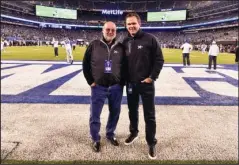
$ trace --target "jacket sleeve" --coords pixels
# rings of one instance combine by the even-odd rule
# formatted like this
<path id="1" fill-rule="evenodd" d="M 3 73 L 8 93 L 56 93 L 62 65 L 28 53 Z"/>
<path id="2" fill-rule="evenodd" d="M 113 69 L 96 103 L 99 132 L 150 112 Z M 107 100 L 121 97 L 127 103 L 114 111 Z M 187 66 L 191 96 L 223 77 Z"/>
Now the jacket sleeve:
<path id="1" fill-rule="evenodd" d="M 181 45 L 180 49 L 183 49 L 184 45 Z"/>
<path id="2" fill-rule="evenodd" d="M 92 46 L 92 43 L 91 43 L 86 50 L 84 55 L 83 62 L 83 73 L 86 80 L 89 85 L 91 85 L 94 81 L 92 74 L 91 63 Z"/>
<path id="3" fill-rule="evenodd" d="M 128 67 L 127 63 L 126 52 L 124 48 L 124 54 L 122 59 L 121 72 L 121 78 L 120 85 L 124 86 L 126 83 L 126 82 L 128 75 Z"/>
<path id="4" fill-rule="evenodd" d="M 208 55 L 211 55 L 212 49 L 211 45 L 209 49 Z"/>
<path id="5" fill-rule="evenodd" d="M 156 38 L 154 36 L 152 39 L 152 54 L 153 58 L 152 62 L 153 66 L 152 71 L 150 77 L 152 79 L 155 81 L 157 79 L 160 72 L 163 66 L 164 62 L 164 58 L 162 52 L 162 51 L 158 42 Z"/>

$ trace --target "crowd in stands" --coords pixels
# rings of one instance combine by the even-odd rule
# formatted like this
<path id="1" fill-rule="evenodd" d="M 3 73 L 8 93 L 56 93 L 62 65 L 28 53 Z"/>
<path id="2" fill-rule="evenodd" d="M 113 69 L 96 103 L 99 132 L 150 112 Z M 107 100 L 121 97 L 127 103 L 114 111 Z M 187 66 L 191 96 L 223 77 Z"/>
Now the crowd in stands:
<path id="1" fill-rule="evenodd" d="M 143 7 L 144 11 L 151 10 L 150 6 L 153 6 L 155 8 L 162 9 L 175 8 L 188 9 L 188 16 L 187 21 L 165 22 L 146 22 L 146 12 L 140 14 L 143 21 L 143 25 L 147 26 L 172 26 L 193 24 L 201 22 L 205 22 L 222 19 L 230 18 L 238 16 L 238 12 L 237 12 L 239 4 L 238 1 L 158 1 L 154 0 L 146 1 L 136 1 L 132 4 L 131 1 L 112 1 L 106 0 L 96 1 L 92 0 L 78 1 L 58 1 L 31 1 L 27 2 L 23 1 L 4 1 L 1 5 L 1 14 L 34 20 L 35 21 L 57 23 L 79 24 L 86 25 L 102 25 L 105 20 L 111 20 L 115 22 L 119 25 L 124 25 L 124 18 L 121 16 L 113 16 L 102 15 L 101 12 L 92 11 L 94 9 L 114 9 L 109 6 L 116 5 L 118 9 L 123 10 L 127 10 L 126 7 L 135 6 L 137 7 L 131 9 L 136 10 Z M 35 4 L 57 7 L 61 7 L 66 8 L 73 7 L 78 10 L 78 20 L 66 19 L 58 19 L 46 17 L 40 17 L 35 15 Z M 82 10 L 82 8 L 86 8 L 91 11 Z M 123 5 L 121 8 L 120 5 Z"/>
<path id="2" fill-rule="evenodd" d="M 115 22 L 119 26 L 124 26 L 124 20 L 123 16 L 119 17 L 112 17 L 99 15 L 96 15 L 92 13 L 86 13 L 82 14 L 79 19 L 75 20 L 69 19 L 58 19 L 46 17 L 38 17 L 31 15 L 13 13 L 8 11 L 2 10 L 2 14 L 19 18 L 23 18 L 29 20 L 37 21 L 41 22 L 56 23 L 70 24 L 79 25 L 103 25 L 106 20 L 110 20 Z M 147 21 L 143 19 L 142 22 L 142 26 L 180 26 L 197 24 L 202 23 L 211 22 L 213 21 L 226 19 L 236 17 L 238 16 L 238 13 L 232 13 L 228 14 L 221 15 L 208 19 L 210 18 L 205 19 L 195 20 L 179 21 L 167 22 L 147 22 Z M 12 21 L 12 19 L 1 17 L 1 20 Z"/>
<path id="3" fill-rule="evenodd" d="M 92 0 L 78 1 L 74 0 L 70 1 L 65 0 L 61 1 L 56 0 L 54 1 L 5 1 L 1 3 L 1 14 L 42 22 L 60 23 L 82 25 L 93 25 L 102 26 L 106 20 L 114 21 L 119 26 L 124 26 L 124 16 L 118 16 L 110 17 L 106 15 L 104 16 L 96 12 L 102 9 L 111 9 L 116 8 L 122 10 L 130 10 L 143 11 L 155 9 L 187 9 L 189 10 L 187 21 L 165 22 L 147 22 L 145 13 L 138 12 L 140 13 L 142 20 L 142 26 L 181 26 L 214 21 L 229 18 L 238 17 L 238 1 L 163 1 L 151 0 L 147 1 L 143 0 L 120 1 L 112 0 L 100 0 L 102 1 Z M 101 37 L 101 30 L 78 30 L 74 29 L 70 30 L 66 29 L 39 28 L 39 26 L 33 23 L 28 23 L 27 27 L 25 22 L 19 21 L 1 17 L 1 36 L 4 38 L 10 37 L 17 38 L 17 40 L 23 40 L 36 42 L 37 41 L 43 41 L 41 42 L 51 41 L 53 37 L 59 40 L 63 40 L 66 36 L 73 40 L 82 39 L 89 42 L 93 40 Z M 200 27 L 201 31 L 190 27 L 191 32 L 175 31 L 177 32 L 159 31 L 151 31 L 151 33 L 155 34 L 161 43 L 163 47 L 167 47 L 178 48 L 186 39 L 196 45 L 202 41 L 209 43 L 213 40 L 220 41 L 233 41 L 238 40 L 238 21 L 226 22 L 215 25 L 207 26 L 208 27 L 237 25 L 230 28 L 211 29 L 209 30 L 201 30 L 205 27 Z M 58 7 L 72 9 L 77 9 L 79 13 L 77 20 L 67 19 L 58 19 L 46 17 L 40 17 L 35 15 L 35 5 L 42 5 L 54 7 Z M 126 32 L 121 30 L 118 34 L 118 38 L 123 38 Z M 12 24 L 25 25 L 26 26 L 18 26 Z M 226 51 L 231 49 L 225 49 Z"/>
<path id="4" fill-rule="evenodd" d="M 34 28 L 22 26 L 13 25 L 5 24 L 1 24 L 1 32 L 2 38 L 8 39 L 11 38 L 15 38 L 16 41 L 23 41 L 21 40 L 32 42 L 33 40 L 36 44 L 37 41 L 47 42 L 45 41 L 52 41 L 53 37 L 57 40 L 62 41 L 67 37 L 73 40 L 81 39 L 85 41 L 91 42 L 93 40 L 101 38 L 102 34 L 101 30 L 85 30 L 77 29 L 79 30 L 73 29 L 74 30 L 64 29 L 42 28 Z M 148 31 L 153 34 L 157 37 L 160 44 L 163 44 L 163 47 L 178 48 L 183 43 L 187 40 L 191 43 L 195 45 L 201 44 L 203 40 L 203 43 L 210 44 L 214 40 L 218 42 L 223 41 L 234 41 L 238 40 L 238 31 L 237 27 L 231 27 L 233 28 L 228 28 L 208 30 L 188 33 L 181 31 L 172 32 L 168 31 Z M 121 30 L 123 31 L 118 31 L 118 37 L 121 41 L 125 35 L 127 35 L 125 30 Z"/>

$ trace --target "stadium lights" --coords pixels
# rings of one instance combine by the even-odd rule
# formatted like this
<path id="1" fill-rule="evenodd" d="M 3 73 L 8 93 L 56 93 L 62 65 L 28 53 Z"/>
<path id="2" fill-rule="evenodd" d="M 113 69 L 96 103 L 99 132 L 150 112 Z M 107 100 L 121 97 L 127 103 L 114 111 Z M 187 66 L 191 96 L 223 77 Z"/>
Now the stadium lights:
<path id="1" fill-rule="evenodd" d="M 237 17 L 235 17 L 227 19 L 220 20 L 208 22 L 196 24 L 190 25 L 185 25 L 181 27 L 184 28 L 196 26 L 208 25 L 216 23 L 219 23 L 231 21 L 235 21 L 239 19 L 238 15 Z"/>
<path id="2" fill-rule="evenodd" d="M 64 24 L 60 23 L 56 23 L 42 22 L 36 21 L 20 18 L 15 17 L 2 14 L 1 13 L 1 17 L 5 18 L 9 18 L 14 20 L 18 20 L 27 22 L 34 23 L 38 24 L 39 26 L 43 24 L 47 25 L 51 27 L 52 26 L 59 26 L 57 27 L 63 26 L 72 27 L 89 28 L 97 28 L 102 29 L 103 26 L 82 25 Z M 141 29 L 179 29 L 191 27 L 195 27 L 205 25 L 210 25 L 210 24 L 226 22 L 231 21 L 235 21 L 239 19 L 238 15 L 237 17 L 232 18 L 220 20 L 208 22 L 196 24 L 191 25 L 175 26 L 168 26 L 150 27 L 151 26 L 145 27 L 141 27 Z M 116 29 L 125 29 L 125 27 L 121 26 L 120 26 Z"/>

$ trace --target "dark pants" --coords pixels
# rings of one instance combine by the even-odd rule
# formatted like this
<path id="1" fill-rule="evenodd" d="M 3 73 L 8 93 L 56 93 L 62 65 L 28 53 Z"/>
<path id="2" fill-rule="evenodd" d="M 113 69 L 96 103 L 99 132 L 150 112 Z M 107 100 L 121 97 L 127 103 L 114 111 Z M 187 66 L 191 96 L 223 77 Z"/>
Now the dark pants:
<path id="1" fill-rule="evenodd" d="M 235 62 L 238 62 L 239 60 L 239 52 L 237 51 L 236 53 Z M 237 49 L 239 49 L 238 47 Z"/>
<path id="2" fill-rule="evenodd" d="M 54 51 L 55 56 L 58 56 L 58 47 L 56 47 L 55 46 Z"/>
<path id="3" fill-rule="evenodd" d="M 105 87 L 98 85 L 91 87 L 91 97 L 90 118 L 90 133 L 93 141 L 96 142 L 100 141 L 100 135 L 99 135 L 101 123 L 100 121 L 100 117 L 104 103 L 105 103 L 106 98 L 108 98 L 109 112 L 108 121 L 106 127 L 106 136 L 107 138 L 111 138 L 115 136 L 114 132 L 116 128 L 120 114 L 122 97 L 123 93 L 123 87 L 117 84 L 109 87 Z"/>
<path id="4" fill-rule="evenodd" d="M 189 53 L 183 53 L 183 65 L 186 66 L 186 62 L 189 67 L 190 65 L 190 60 Z"/>
<path id="5" fill-rule="evenodd" d="M 136 135 L 138 134 L 138 123 L 139 119 L 138 114 L 139 101 L 139 97 L 140 95 L 142 100 L 143 106 L 144 117 L 145 123 L 146 139 L 147 143 L 149 146 L 153 146 L 157 143 L 157 139 L 155 137 L 156 131 L 155 110 L 155 102 L 154 104 L 155 90 L 154 83 L 148 84 L 144 83 L 140 83 L 134 84 L 129 82 L 126 86 L 127 97 L 129 112 L 130 125 L 129 130 L 130 128 L 130 133 Z M 129 89 L 131 85 L 132 91 L 133 92 L 129 92 Z"/>
<path id="6" fill-rule="evenodd" d="M 214 65 L 214 69 L 216 69 L 217 61 L 217 56 L 210 56 L 209 54 L 209 61 L 208 68 L 211 69 L 212 61 Z"/>

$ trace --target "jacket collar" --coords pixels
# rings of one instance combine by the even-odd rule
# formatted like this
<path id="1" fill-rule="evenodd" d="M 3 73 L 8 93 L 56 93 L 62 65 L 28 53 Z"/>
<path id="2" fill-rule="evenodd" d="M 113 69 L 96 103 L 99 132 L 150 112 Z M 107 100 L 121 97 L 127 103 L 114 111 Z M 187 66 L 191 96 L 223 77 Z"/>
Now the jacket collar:
<path id="1" fill-rule="evenodd" d="M 131 38 L 139 38 L 143 36 L 144 33 L 140 28 L 137 33 L 136 32 L 135 36 L 132 37 L 130 34 L 131 33 L 128 33 L 128 37 Z"/>
<path id="2" fill-rule="evenodd" d="M 104 37 L 102 37 L 102 41 L 105 43 L 110 47 L 116 43 L 116 38 L 114 38 L 112 42 L 110 44 L 106 41 Z"/>

